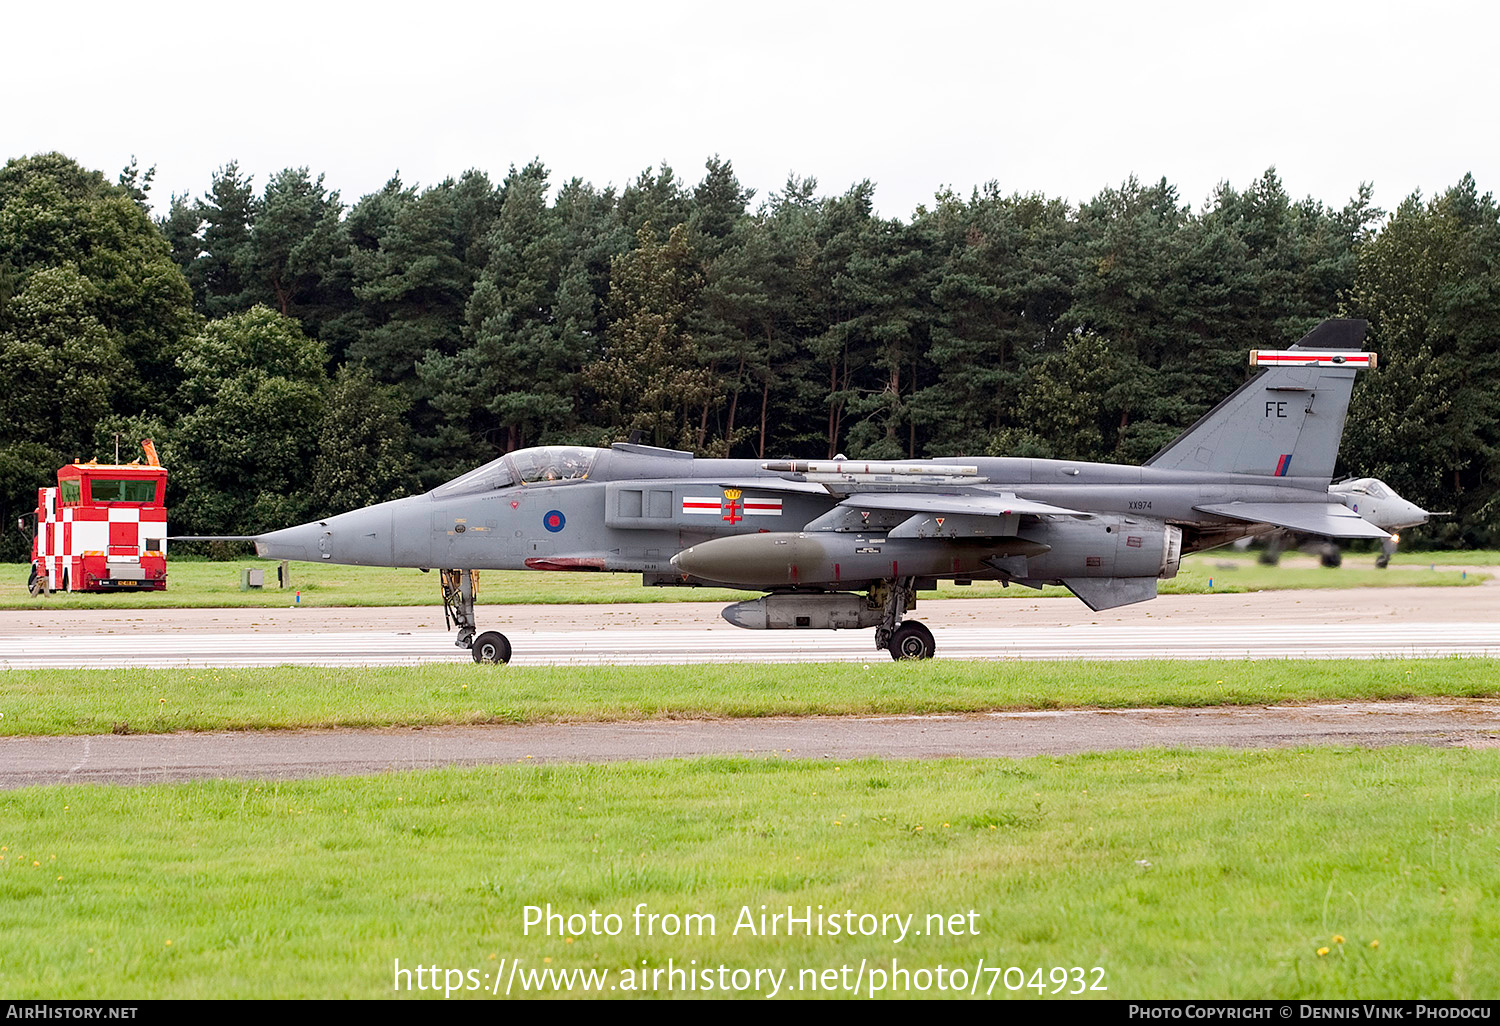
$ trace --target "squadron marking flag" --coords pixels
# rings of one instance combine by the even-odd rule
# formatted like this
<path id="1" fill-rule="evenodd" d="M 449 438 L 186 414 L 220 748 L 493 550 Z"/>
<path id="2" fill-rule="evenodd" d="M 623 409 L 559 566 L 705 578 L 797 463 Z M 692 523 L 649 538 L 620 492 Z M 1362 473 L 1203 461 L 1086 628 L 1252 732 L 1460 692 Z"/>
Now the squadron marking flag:
<path id="1" fill-rule="evenodd" d="M 744 496 L 741 489 L 725 489 L 721 496 L 684 496 L 682 500 L 682 514 L 718 515 L 726 522 L 737 523 L 746 516 L 782 516 L 782 500 L 778 498 L 753 496 Z"/>

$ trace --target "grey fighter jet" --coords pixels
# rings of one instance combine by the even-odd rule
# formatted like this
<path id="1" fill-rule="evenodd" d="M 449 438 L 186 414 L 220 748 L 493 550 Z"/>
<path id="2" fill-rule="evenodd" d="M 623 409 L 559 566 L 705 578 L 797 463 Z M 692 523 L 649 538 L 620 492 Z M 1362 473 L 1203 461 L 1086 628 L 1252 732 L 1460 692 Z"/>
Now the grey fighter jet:
<path id="1" fill-rule="evenodd" d="M 1375 355 L 1361 351 L 1365 322 L 1329 319 L 1287 350 L 1251 353 L 1256 374 L 1142 467 L 1039 459 L 985 457 L 884 462 L 700 459 L 683 452 L 620 442 L 607 449 L 552 445 L 515 451 L 428 492 L 254 537 L 257 553 L 264 558 L 438 569 L 450 626 L 477 662 L 506 662 L 512 650 L 503 633 L 477 630 L 472 571 L 484 569 L 639 573 L 649 586 L 731 586 L 767 593 L 723 610 L 728 622 L 751 629 L 874 629 L 875 645 L 897 658 L 930 658 L 936 645 L 928 628 L 905 615 L 940 580 L 991 580 L 1028 587 L 1061 583 L 1095 611 L 1151 599 L 1185 554 L 1280 529 L 1341 539 L 1388 536 L 1328 491 L 1356 372 L 1375 366 Z"/>
<path id="2" fill-rule="evenodd" d="M 1450 514 L 1424 510 L 1402 497 L 1390 486 L 1375 478 L 1357 478 L 1330 484 L 1329 498 L 1347 505 L 1364 519 L 1390 533 L 1384 541 L 1374 563 L 1378 569 L 1387 567 L 1400 539 L 1398 531 L 1424 524 L 1432 517 Z M 1299 549 L 1318 556 L 1325 567 L 1338 567 L 1342 561 L 1342 549 L 1331 539 L 1289 531 L 1278 531 L 1259 539 L 1264 545 L 1258 558 L 1263 564 L 1276 565 L 1286 548 Z M 1247 538 L 1235 543 L 1237 547 L 1247 547 L 1254 539 Z"/>

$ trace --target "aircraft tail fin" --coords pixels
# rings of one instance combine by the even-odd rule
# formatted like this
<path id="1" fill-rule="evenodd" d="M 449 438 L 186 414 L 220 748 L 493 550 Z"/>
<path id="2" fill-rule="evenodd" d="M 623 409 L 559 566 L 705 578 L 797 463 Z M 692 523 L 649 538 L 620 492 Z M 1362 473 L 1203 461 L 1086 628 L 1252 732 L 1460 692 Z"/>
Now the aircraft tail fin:
<path id="1" fill-rule="evenodd" d="M 1356 371 L 1375 366 L 1374 354 L 1359 352 L 1368 324 L 1361 319 L 1327 319 L 1286 351 L 1252 351 L 1251 364 L 1266 368 L 1225 399 L 1144 464 L 1165 469 L 1331 480 L 1343 431 Z"/>

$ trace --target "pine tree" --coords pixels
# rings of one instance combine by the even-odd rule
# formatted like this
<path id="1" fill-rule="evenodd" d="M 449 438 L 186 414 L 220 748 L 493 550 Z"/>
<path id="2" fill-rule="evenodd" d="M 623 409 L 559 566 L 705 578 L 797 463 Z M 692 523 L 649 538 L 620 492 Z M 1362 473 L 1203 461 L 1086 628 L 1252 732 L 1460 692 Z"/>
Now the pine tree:
<path id="1" fill-rule="evenodd" d="M 598 398 L 613 437 L 640 430 L 652 443 L 715 454 L 723 450 L 722 439 L 710 439 L 699 415 L 705 403 L 712 401 L 715 383 L 712 375 L 700 361 L 695 341 L 686 329 L 685 318 L 701 284 L 687 228 L 680 224 L 672 230 L 664 244 L 659 242 L 649 221 L 638 231 L 636 248 L 614 259 L 610 300 L 612 317 L 606 353 L 584 370 L 584 378 Z"/>

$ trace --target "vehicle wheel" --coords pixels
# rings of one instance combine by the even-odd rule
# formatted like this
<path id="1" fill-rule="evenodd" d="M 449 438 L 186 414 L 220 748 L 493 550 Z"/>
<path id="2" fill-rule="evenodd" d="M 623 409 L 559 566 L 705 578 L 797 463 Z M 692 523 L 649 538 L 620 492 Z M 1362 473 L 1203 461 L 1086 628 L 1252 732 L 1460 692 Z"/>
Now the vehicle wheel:
<path id="1" fill-rule="evenodd" d="M 28 581 L 28 590 L 31 596 L 35 597 L 41 595 L 43 588 L 43 583 L 37 568 L 36 564 L 32 564 L 30 575 Z"/>
<path id="2" fill-rule="evenodd" d="M 506 636 L 498 632 L 486 632 L 479 635 L 472 644 L 471 653 L 475 662 L 482 664 L 507 664 L 511 656 L 511 646 Z"/>
<path id="3" fill-rule="evenodd" d="M 1342 551 L 1336 546 L 1330 545 L 1321 552 L 1320 559 L 1321 565 L 1328 568 L 1336 568 L 1342 565 Z"/>
<path id="4" fill-rule="evenodd" d="M 933 657 L 935 650 L 935 641 L 929 629 L 919 621 L 910 620 L 904 622 L 893 632 L 888 647 L 893 659 L 897 660 L 910 659 L 927 659 Z"/>
<path id="5" fill-rule="evenodd" d="M 1382 553 L 1376 557 L 1374 566 L 1379 569 L 1384 569 L 1388 567 L 1390 560 L 1390 554 Z"/>

